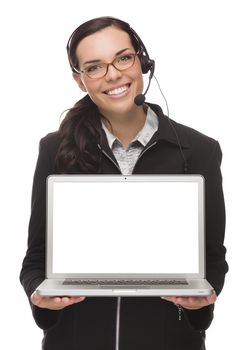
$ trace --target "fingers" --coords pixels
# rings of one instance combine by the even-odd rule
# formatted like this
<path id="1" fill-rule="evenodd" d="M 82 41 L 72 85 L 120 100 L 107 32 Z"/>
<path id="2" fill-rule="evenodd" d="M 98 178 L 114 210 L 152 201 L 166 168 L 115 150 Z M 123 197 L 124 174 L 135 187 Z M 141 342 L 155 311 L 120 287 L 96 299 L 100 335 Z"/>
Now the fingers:
<path id="1" fill-rule="evenodd" d="M 215 293 L 214 293 L 209 296 L 205 297 L 176 297 L 172 296 L 166 297 L 160 297 L 163 299 L 175 303 L 173 304 L 178 304 L 187 309 L 194 310 L 202 308 L 211 304 L 215 303 L 217 297 Z"/>
<path id="2" fill-rule="evenodd" d="M 211 304 L 215 303 L 216 299 L 217 301 L 217 296 L 215 292 L 215 290 L 211 295 L 207 296 L 208 303 Z"/>
<path id="3" fill-rule="evenodd" d="M 171 302 L 176 303 L 177 297 L 171 296 L 169 296 L 165 297 L 167 296 L 162 296 L 161 299 L 166 300 Z"/>
<path id="4" fill-rule="evenodd" d="M 40 295 L 35 292 L 31 295 L 31 300 L 33 304 L 41 308 L 44 308 L 52 310 L 60 310 L 70 305 L 83 301 L 86 298 L 84 297 L 45 297 Z"/>

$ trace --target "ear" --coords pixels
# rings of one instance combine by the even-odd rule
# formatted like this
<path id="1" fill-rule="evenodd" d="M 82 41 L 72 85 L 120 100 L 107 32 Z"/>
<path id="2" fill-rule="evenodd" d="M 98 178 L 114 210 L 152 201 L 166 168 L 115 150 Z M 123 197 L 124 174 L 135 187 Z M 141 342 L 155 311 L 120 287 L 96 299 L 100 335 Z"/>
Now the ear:
<path id="1" fill-rule="evenodd" d="M 83 82 L 82 82 L 80 74 L 73 72 L 72 75 L 74 79 L 77 83 L 79 87 L 82 91 L 87 92 L 87 90 Z"/>

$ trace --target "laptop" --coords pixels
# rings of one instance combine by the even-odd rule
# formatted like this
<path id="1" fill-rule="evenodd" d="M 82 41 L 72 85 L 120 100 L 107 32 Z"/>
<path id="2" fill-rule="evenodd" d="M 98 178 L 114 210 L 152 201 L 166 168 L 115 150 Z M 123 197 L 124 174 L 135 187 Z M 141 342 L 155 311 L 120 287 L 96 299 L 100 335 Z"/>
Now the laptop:
<path id="1" fill-rule="evenodd" d="M 200 175 L 52 175 L 47 178 L 47 216 L 46 249 L 46 278 L 37 289 L 38 294 L 46 296 L 201 296 L 210 295 L 214 289 L 205 279 L 204 182 L 204 178 Z"/>

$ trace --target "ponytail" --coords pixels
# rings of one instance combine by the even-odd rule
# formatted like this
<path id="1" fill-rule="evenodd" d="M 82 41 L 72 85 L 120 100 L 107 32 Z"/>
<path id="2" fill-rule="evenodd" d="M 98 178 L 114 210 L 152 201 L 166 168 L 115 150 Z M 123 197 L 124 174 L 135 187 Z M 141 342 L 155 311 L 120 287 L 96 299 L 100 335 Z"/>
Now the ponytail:
<path id="1" fill-rule="evenodd" d="M 99 171 L 100 161 L 98 145 L 100 141 L 100 131 L 101 127 L 100 114 L 97 107 L 87 94 L 85 97 L 80 100 L 69 110 L 61 124 L 58 131 L 60 139 L 60 144 L 56 158 L 56 171 L 59 173 L 71 173 L 75 171 L 83 173 L 98 173 Z"/>

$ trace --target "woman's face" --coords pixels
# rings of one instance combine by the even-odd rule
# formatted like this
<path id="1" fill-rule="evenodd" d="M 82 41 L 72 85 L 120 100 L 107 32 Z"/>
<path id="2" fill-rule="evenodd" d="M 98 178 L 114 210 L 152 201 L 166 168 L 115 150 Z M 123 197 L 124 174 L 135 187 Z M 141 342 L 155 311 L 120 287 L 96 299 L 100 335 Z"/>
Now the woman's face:
<path id="1" fill-rule="evenodd" d="M 133 66 L 121 72 L 109 64 L 107 73 L 104 77 L 96 79 L 92 79 L 84 73 L 79 74 L 73 73 L 75 79 L 82 90 L 87 92 L 104 116 L 121 116 L 130 115 L 134 113 L 138 107 L 134 103 L 134 98 L 143 91 L 143 82 L 141 66 L 138 56 L 136 56 Z M 76 50 L 76 54 L 79 63 L 80 69 L 87 67 L 90 61 L 96 61 L 108 63 L 112 62 L 120 53 L 123 54 L 135 53 L 135 51 L 128 34 L 117 27 L 111 26 L 97 32 L 81 40 L 78 45 Z"/>

